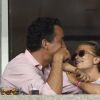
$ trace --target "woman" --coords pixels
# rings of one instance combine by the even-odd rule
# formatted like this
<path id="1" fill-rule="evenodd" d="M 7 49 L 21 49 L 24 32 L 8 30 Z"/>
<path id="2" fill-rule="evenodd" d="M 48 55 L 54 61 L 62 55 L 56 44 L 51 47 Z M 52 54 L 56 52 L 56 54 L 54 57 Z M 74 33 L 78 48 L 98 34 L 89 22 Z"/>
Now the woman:
<path id="1" fill-rule="evenodd" d="M 67 74 L 70 81 L 74 84 L 79 87 L 87 93 L 93 94 L 97 94 L 98 92 L 100 95 L 100 47 L 98 43 L 93 41 L 86 41 L 88 42 L 84 42 L 79 45 L 74 56 L 73 57 L 75 62 L 75 66 L 77 66 L 77 68 L 81 70 L 89 76 L 90 77 L 89 81 L 91 82 L 84 82 L 81 80 L 80 82 L 80 78 L 78 78 L 73 74 L 67 73 L 69 74 Z M 84 76 L 83 79 L 84 80 L 85 80 Z"/>

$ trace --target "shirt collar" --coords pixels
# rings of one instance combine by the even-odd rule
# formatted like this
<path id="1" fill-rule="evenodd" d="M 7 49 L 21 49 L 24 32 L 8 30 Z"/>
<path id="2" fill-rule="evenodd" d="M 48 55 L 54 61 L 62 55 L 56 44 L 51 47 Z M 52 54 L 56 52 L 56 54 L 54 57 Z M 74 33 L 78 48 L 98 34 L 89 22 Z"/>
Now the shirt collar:
<path id="1" fill-rule="evenodd" d="M 32 56 L 30 52 L 26 49 L 25 51 L 25 55 L 32 64 L 40 70 L 42 70 L 43 66 Z"/>

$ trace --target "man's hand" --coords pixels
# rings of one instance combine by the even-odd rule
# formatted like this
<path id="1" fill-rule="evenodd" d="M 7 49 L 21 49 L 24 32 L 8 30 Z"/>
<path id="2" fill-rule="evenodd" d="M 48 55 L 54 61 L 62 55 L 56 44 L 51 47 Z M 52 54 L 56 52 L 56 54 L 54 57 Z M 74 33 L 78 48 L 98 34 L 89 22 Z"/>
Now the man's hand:
<path id="1" fill-rule="evenodd" d="M 60 61 L 61 59 L 62 62 L 70 58 L 70 54 L 68 50 L 64 47 L 63 47 L 56 53 L 55 54 L 53 58 L 54 62 L 55 60 Z"/>

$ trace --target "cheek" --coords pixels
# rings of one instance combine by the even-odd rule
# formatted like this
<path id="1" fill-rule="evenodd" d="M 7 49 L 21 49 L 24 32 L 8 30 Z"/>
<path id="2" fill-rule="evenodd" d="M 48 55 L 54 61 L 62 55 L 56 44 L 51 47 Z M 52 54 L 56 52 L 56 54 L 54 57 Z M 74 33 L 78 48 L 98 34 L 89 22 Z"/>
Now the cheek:
<path id="1" fill-rule="evenodd" d="M 59 44 L 55 43 L 57 44 L 52 45 L 50 50 L 52 54 L 56 53 L 61 47 L 61 44 Z"/>
<path id="2" fill-rule="evenodd" d="M 83 62 L 83 66 L 86 68 L 91 68 L 93 65 L 93 61 L 90 57 L 90 59 L 89 58 L 85 59 L 85 61 Z"/>
<path id="3" fill-rule="evenodd" d="M 82 61 L 84 62 L 79 63 L 77 66 L 78 68 L 83 69 L 91 68 L 93 65 L 93 59 L 88 57 L 83 57 Z"/>
<path id="4" fill-rule="evenodd" d="M 94 63 L 90 60 L 88 60 L 84 62 L 84 65 L 87 66 L 92 66 L 93 64 Z"/>
<path id="5" fill-rule="evenodd" d="M 84 63 L 80 63 L 77 67 L 80 69 L 87 69 L 92 67 L 92 64 L 89 62 L 82 62 Z"/>
<path id="6" fill-rule="evenodd" d="M 86 63 L 87 63 L 91 65 L 93 65 L 93 57 L 91 56 L 86 57 L 86 61 L 85 59 Z"/>

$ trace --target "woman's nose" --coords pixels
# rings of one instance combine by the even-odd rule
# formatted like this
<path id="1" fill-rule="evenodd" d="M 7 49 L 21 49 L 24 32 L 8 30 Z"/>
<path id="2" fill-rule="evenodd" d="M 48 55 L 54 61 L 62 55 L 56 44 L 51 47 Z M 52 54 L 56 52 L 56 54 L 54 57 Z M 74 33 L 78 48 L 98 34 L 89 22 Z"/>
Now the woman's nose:
<path id="1" fill-rule="evenodd" d="M 75 60 L 78 59 L 79 56 L 77 54 L 75 57 Z"/>

